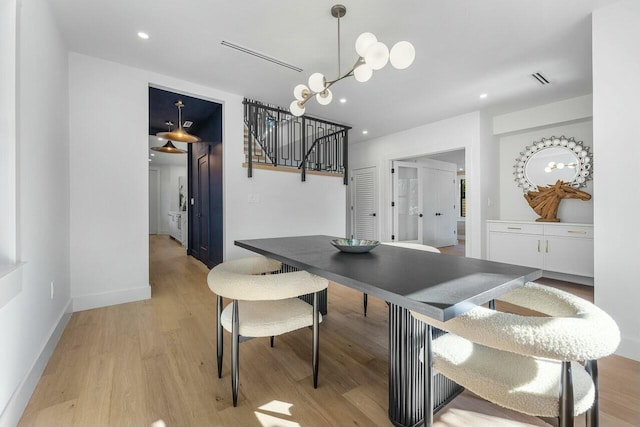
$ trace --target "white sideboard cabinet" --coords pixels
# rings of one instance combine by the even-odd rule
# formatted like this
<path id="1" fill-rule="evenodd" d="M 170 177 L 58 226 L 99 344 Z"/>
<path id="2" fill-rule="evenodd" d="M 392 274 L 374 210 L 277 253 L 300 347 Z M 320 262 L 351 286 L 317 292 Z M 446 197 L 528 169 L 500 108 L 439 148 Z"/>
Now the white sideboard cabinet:
<path id="1" fill-rule="evenodd" d="M 555 223 L 546 223 L 526 221 L 496 221 L 487 221 L 487 259 L 494 261 L 520 265 L 543 269 L 545 277 L 568 280 L 579 283 L 593 285 L 593 261 L 594 257 L 593 238 L 593 224 Z"/>
<path id="2" fill-rule="evenodd" d="M 187 217 L 186 212 L 182 211 L 172 211 L 168 213 L 169 217 L 169 235 L 179 242 L 184 246 L 186 246 L 186 240 L 187 234 L 186 223 Z"/>

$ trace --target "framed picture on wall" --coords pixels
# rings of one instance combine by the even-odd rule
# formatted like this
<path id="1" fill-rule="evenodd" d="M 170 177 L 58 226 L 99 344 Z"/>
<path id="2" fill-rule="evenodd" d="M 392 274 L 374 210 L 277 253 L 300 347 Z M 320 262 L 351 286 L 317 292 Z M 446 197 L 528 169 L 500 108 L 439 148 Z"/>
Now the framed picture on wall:
<path id="1" fill-rule="evenodd" d="M 187 203 L 186 204 L 187 197 L 186 192 L 187 194 L 187 184 L 186 177 L 182 176 L 181 175 L 178 179 L 179 185 L 179 192 L 178 190 L 179 199 L 178 204 L 180 211 L 186 211 Z"/>

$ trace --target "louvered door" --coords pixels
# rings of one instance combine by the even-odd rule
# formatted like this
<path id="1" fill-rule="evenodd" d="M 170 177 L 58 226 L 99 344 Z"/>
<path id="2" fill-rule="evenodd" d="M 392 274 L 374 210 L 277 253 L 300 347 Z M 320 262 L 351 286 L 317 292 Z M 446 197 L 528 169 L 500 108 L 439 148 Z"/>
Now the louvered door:
<path id="1" fill-rule="evenodd" d="M 377 199 L 376 167 L 366 167 L 368 168 L 354 169 L 352 172 L 352 207 L 351 205 L 353 222 L 352 231 L 352 237 L 356 238 L 378 240 Z"/>

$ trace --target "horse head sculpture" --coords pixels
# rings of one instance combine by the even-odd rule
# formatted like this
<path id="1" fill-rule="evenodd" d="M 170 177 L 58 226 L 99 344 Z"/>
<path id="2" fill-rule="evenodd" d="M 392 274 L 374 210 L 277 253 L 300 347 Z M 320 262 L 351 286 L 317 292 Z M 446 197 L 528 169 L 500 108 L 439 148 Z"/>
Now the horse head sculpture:
<path id="1" fill-rule="evenodd" d="M 557 222 L 561 221 L 557 217 L 557 211 L 559 206 L 560 200 L 567 198 L 585 200 L 591 200 L 591 195 L 585 192 L 572 187 L 568 183 L 558 180 L 555 185 L 546 187 L 538 186 L 538 191 L 530 191 L 523 195 L 528 203 L 540 217 L 535 221 L 542 222 Z"/>

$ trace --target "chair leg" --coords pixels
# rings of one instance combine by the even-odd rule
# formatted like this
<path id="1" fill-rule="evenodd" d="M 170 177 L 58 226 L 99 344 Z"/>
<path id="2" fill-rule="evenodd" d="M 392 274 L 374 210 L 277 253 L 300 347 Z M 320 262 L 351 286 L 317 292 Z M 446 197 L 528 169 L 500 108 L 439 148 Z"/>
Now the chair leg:
<path id="1" fill-rule="evenodd" d="M 433 395 L 434 391 L 433 382 L 433 365 L 432 342 L 432 326 L 428 324 L 425 324 L 425 343 L 423 349 L 424 382 L 424 391 L 423 395 L 424 401 L 423 405 L 424 407 L 424 427 L 433 427 Z"/>
<path id="2" fill-rule="evenodd" d="M 598 375 L 597 360 L 589 360 L 585 362 L 585 368 L 591 377 L 594 384 L 595 390 L 595 395 L 594 402 L 591 408 L 587 411 L 586 416 L 586 423 L 587 427 L 599 427 L 599 402 L 598 379 Z"/>
<path id="3" fill-rule="evenodd" d="M 313 295 L 313 357 L 312 361 L 313 367 L 313 381 L 314 389 L 317 388 L 318 379 L 319 357 L 319 292 L 315 292 Z"/>
<path id="4" fill-rule="evenodd" d="M 495 299 L 493 299 L 489 301 L 489 309 L 494 310 L 495 310 Z"/>
<path id="5" fill-rule="evenodd" d="M 367 314 L 368 298 L 368 294 L 364 293 L 363 295 L 363 299 L 364 315 L 366 318 Z"/>
<path id="6" fill-rule="evenodd" d="M 274 346 L 274 336 L 271 336 L 270 339 L 270 347 L 273 348 Z"/>
<path id="7" fill-rule="evenodd" d="M 223 300 L 221 296 L 217 296 L 217 331 L 216 335 L 217 341 L 217 358 L 218 378 L 221 378 L 222 367 L 223 351 L 223 329 L 221 319 Z"/>
<path id="8" fill-rule="evenodd" d="M 574 400 L 572 378 L 571 361 L 562 361 L 561 383 L 560 396 L 559 427 L 574 427 Z"/>
<path id="9" fill-rule="evenodd" d="M 235 408 L 237 405 L 239 376 L 239 318 L 238 301 L 233 299 L 232 324 L 232 373 L 232 383 L 233 405 Z"/>

